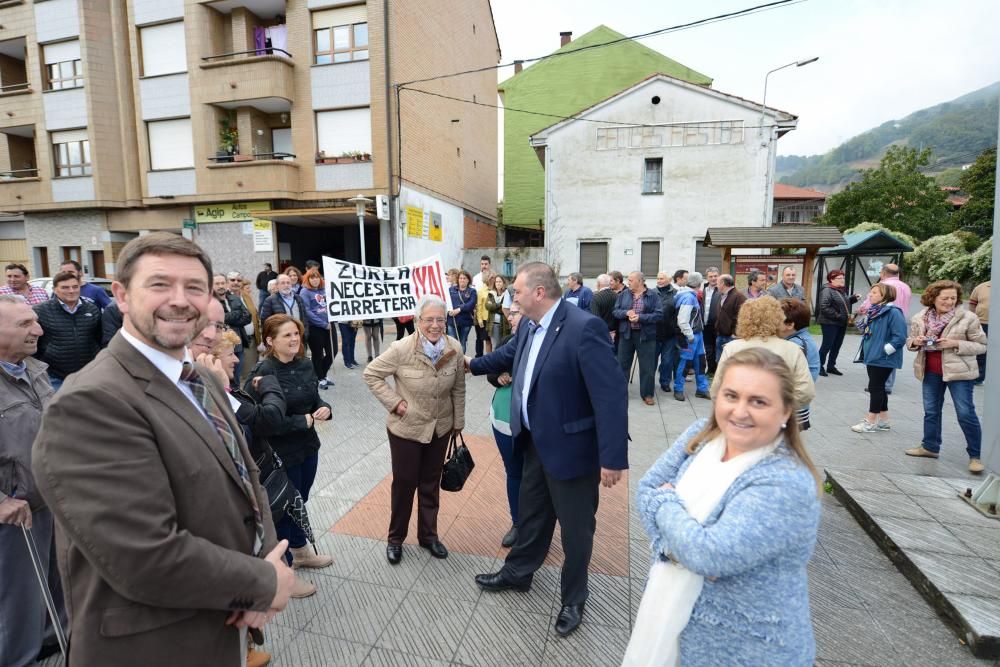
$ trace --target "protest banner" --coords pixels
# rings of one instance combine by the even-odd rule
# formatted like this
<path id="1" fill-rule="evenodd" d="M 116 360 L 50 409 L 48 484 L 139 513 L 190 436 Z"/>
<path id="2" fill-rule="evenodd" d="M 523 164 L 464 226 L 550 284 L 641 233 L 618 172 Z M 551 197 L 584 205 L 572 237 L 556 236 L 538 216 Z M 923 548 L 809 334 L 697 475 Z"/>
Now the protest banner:
<path id="1" fill-rule="evenodd" d="M 328 316 L 331 322 L 337 322 L 413 315 L 417 303 L 424 294 L 435 294 L 444 300 L 448 309 L 452 308 L 446 278 L 446 273 L 439 256 L 436 255 L 407 265 L 394 267 L 375 267 L 356 264 L 324 256 L 323 261 Z"/>

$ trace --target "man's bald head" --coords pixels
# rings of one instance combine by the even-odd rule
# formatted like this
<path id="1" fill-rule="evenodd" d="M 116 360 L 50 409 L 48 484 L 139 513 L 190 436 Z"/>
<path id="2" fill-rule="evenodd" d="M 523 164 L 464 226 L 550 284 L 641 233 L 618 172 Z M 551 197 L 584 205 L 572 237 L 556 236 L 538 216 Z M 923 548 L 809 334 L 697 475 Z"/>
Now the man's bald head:
<path id="1" fill-rule="evenodd" d="M 899 266 L 892 263 L 884 264 L 881 272 L 884 277 L 898 277 L 900 272 Z"/>

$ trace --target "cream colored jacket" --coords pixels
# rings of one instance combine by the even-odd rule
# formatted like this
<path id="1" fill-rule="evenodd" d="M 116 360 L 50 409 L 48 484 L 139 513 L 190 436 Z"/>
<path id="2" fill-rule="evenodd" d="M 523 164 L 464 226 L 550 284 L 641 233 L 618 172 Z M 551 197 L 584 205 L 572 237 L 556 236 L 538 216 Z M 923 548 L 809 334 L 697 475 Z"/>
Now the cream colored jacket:
<path id="1" fill-rule="evenodd" d="M 454 429 L 464 429 L 465 378 L 464 357 L 460 343 L 453 338 L 447 337 L 447 349 L 435 366 L 424 353 L 418 334 L 414 333 L 391 344 L 387 350 L 367 365 L 363 376 L 373 394 L 388 410 L 387 429 L 398 437 L 427 444 L 436 436 L 442 436 Z M 394 411 L 400 402 L 406 400 L 407 412 L 400 418 Z M 391 375 L 394 381 L 392 385 L 385 380 Z"/>
<path id="2" fill-rule="evenodd" d="M 746 339 L 736 339 L 726 344 L 719 362 L 720 367 L 731 356 L 744 349 L 755 347 L 765 348 L 781 357 L 791 369 L 795 385 L 795 398 L 800 408 L 810 404 L 815 397 L 815 386 L 809 371 L 807 359 L 801 348 L 796 344 L 778 337 L 773 337 L 754 337 Z M 722 374 L 717 372 L 713 379 L 711 393 L 713 400 L 716 395 Z"/>
<path id="3" fill-rule="evenodd" d="M 987 351 L 987 338 L 977 317 L 967 310 L 959 310 L 943 331 L 941 337 L 960 341 L 958 348 L 948 348 L 941 350 L 943 382 L 977 379 L 979 372 L 976 356 Z M 928 308 L 923 308 L 910 319 L 909 334 L 906 345 L 909 350 L 918 352 L 913 365 L 915 377 L 920 381 L 924 380 L 926 362 L 924 348 L 914 345 L 914 339 L 925 334 L 924 316 Z"/>

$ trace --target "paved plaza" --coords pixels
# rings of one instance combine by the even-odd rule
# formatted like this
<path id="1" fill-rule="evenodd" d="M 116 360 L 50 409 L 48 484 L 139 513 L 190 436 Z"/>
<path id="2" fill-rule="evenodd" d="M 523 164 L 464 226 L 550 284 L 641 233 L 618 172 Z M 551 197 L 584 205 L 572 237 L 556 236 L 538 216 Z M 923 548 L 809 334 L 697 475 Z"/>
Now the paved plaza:
<path id="1" fill-rule="evenodd" d="M 439 534 L 452 553 L 447 560 L 436 560 L 408 541 L 401 565 L 389 566 L 384 556 L 390 464 L 383 409 L 368 392 L 359 370 L 347 371 L 338 361 L 333 375 L 337 385 L 325 394 L 333 409 L 333 420 L 322 425 L 319 473 L 308 506 L 323 550 L 335 558 L 330 569 L 302 573 L 319 587 L 315 597 L 293 601 L 265 632 L 274 665 L 281 667 L 323 667 L 333 665 L 617 665 L 624 653 L 648 568 L 648 542 L 631 507 L 641 475 L 693 420 L 708 413 L 710 401 L 694 398 L 693 384 L 687 384 L 687 402 L 676 402 L 671 394 L 659 393 L 656 407 L 642 404 L 636 383 L 630 386 L 630 471 L 626 484 L 602 492 L 597 539 L 584 625 L 566 640 L 555 635 L 553 627 L 558 609 L 558 543 L 528 593 L 483 594 L 473 582 L 474 574 L 498 570 L 505 552 L 498 543 L 509 525 L 502 464 L 493 445 L 488 416 L 493 389 L 483 378 L 469 378 L 465 432 L 477 464 L 467 488 L 460 494 L 443 493 Z M 976 659 L 832 495 L 825 495 L 819 541 L 809 569 L 818 665 L 1000 665 L 994 661 Z M 966 470 L 964 443 L 948 399 L 946 409 L 943 455 L 937 461 L 905 457 L 902 450 L 919 443 L 922 424 L 920 388 L 909 369 L 909 353 L 890 400 L 892 432 L 861 435 L 848 430 L 867 409 L 865 368 L 851 363 L 859 338 L 849 335 L 842 356 L 843 377 L 819 378 L 807 444 L 819 467 L 975 480 Z M 1000 580 L 1000 561 L 980 561 L 995 569 L 978 573 L 984 582 Z M 976 388 L 977 409 L 982 413 L 984 389 Z M 984 537 L 1000 546 L 999 532 Z M 566 387 L 566 400 L 573 400 L 573 388 Z"/>

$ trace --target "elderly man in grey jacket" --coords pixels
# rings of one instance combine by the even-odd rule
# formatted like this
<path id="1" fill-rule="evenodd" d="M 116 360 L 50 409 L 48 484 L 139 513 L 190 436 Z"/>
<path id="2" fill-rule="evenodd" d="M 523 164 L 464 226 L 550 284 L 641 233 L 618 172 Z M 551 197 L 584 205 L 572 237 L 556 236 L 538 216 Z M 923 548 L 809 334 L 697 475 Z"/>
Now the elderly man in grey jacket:
<path id="1" fill-rule="evenodd" d="M 17 666 L 33 664 L 38 656 L 58 649 L 21 526 L 29 528 L 48 576 L 49 587 L 65 624 L 65 614 L 53 543 L 53 517 L 38 492 L 31 470 L 31 447 L 40 425 L 43 408 L 53 394 L 44 363 L 33 358 L 42 329 L 34 311 L 20 295 L 0 295 L 0 441 L 0 620 L 0 663 Z M 43 654 L 43 643 L 46 633 L 52 636 Z"/>

